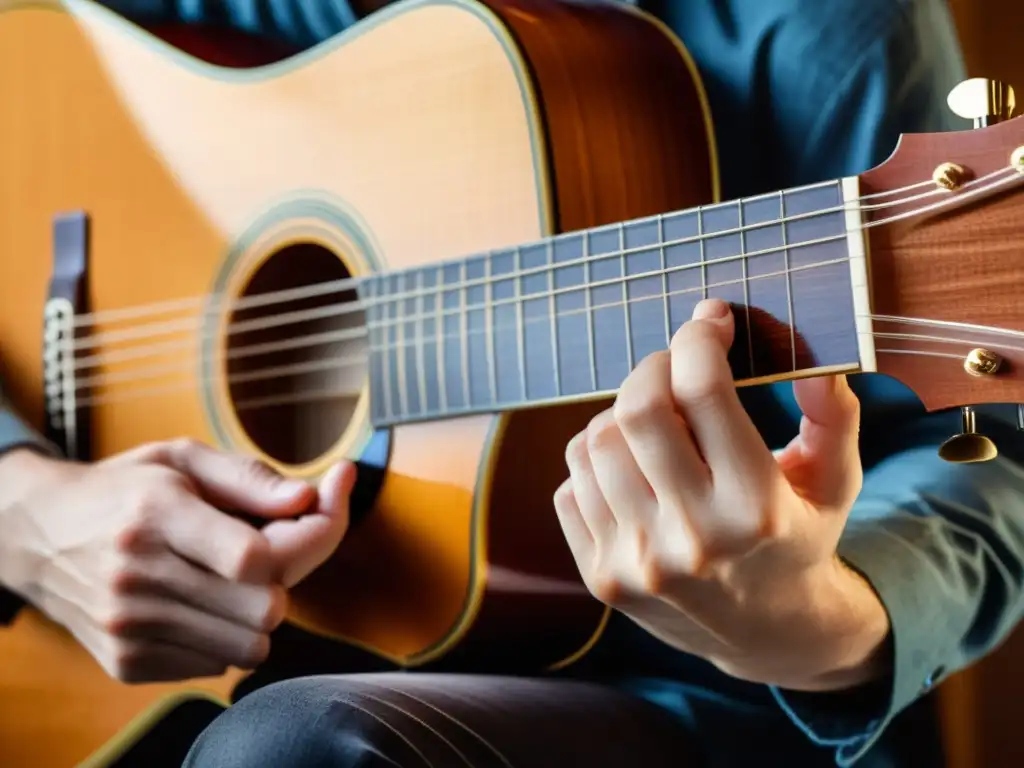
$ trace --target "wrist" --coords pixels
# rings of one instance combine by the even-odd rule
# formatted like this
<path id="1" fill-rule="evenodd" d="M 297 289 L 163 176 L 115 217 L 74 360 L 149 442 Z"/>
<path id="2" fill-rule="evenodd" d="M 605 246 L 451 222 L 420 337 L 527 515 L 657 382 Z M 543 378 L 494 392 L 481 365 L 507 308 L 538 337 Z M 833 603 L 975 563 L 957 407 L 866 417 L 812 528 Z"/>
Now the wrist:
<path id="1" fill-rule="evenodd" d="M 809 691 L 832 691 L 857 687 L 882 679 L 890 673 L 892 661 L 889 639 L 891 629 L 888 615 L 879 597 L 866 579 L 836 556 L 823 565 L 815 576 L 809 603 L 812 625 L 819 627 L 819 641 L 824 652 L 820 668 L 812 673 L 803 684 L 791 687 Z"/>
<path id="2" fill-rule="evenodd" d="M 37 570 L 33 563 L 38 559 L 31 554 L 35 549 L 32 544 L 36 537 L 36 527 L 33 523 L 31 499 L 36 490 L 56 482 L 67 469 L 67 462 L 44 455 L 32 449 L 19 447 L 0 455 L 0 585 L 25 597 L 31 592 L 33 580 L 31 574 Z"/>

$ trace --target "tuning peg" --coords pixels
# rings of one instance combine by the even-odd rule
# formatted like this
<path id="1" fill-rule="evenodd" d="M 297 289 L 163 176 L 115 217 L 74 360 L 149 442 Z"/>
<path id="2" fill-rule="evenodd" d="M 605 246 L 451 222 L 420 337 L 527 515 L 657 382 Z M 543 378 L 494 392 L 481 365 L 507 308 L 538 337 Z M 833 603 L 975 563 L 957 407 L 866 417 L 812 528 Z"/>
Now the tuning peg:
<path id="1" fill-rule="evenodd" d="M 998 451 L 992 440 L 976 432 L 976 418 L 974 408 L 964 406 L 961 410 L 962 416 L 962 432 L 945 441 L 939 449 L 939 457 L 951 463 L 972 463 L 989 461 L 998 455 Z"/>
<path id="2" fill-rule="evenodd" d="M 965 119 L 972 120 L 975 128 L 980 128 L 1009 119 L 1014 116 L 1016 106 L 1014 89 L 1007 84 L 986 78 L 971 78 L 960 83 L 952 89 L 947 98 L 948 107 L 956 114 Z"/>

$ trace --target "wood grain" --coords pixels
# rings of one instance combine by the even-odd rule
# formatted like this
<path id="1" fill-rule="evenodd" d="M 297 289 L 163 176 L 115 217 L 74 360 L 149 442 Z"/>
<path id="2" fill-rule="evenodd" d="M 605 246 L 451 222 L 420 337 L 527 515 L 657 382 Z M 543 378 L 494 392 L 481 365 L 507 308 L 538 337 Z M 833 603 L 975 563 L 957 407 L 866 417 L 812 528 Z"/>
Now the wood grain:
<path id="1" fill-rule="evenodd" d="M 1001 178 L 1006 184 L 984 197 L 963 197 L 963 202 L 947 209 L 882 225 L 883 220 L 923 206 L 966 195 L 978 186 L 870 211 L 867 219 L 880 225 L 869 228 L 870 277 L 873 313 L 904 320 L 875 322 L 877 348 L 910 350 L 913 354 L 879 352 L 878 371 L 893 376 L 911 387 L 929 409 L 936 410 L 972 404 L 1024 402 L 1024 354 L 1012 332 L 1024 332 L 1024 256 L 1021 251 L 1020 223 L 1024 218 L 1024 179 L 1010 169 L 1010 154 L 1024 143 L 1024 119 L 1016 119 L 984 131 L 905 136 L 889 161 L 860 177 L 864 195 L 896 190 L 930 179 L 933 169 L 948 161 L 964 167 L 977 184 L 991 184 Z M 962 359 L 973 347 L 989 347 L 1007 360 L 998 375 L 981 378 L 965 374 Z M 922 195 L 923 189 L 902 193 L 903 198 Z M 1001 175 L 984 183 L 983 177 L 1001 171 Z M 894 338 L 885 334 L 911 335 L 915 338 Z"/>

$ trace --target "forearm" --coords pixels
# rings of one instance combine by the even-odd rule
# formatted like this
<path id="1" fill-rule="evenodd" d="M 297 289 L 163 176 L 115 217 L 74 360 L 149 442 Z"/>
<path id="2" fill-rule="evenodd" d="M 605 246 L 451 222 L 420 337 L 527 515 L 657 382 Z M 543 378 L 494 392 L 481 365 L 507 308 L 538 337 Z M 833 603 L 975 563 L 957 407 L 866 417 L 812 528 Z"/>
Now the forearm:
<path id="1" fill-rule="evenodd" d="M 59 453 L 56 448 L 5 404 L 0 389 L 0 625 L 9 623 L 23 604 L 18 594 L 24 597 L 30 569 L 23 554 L 26 542 L 31 536 L 30 519 L 20 501 L 35 484 L 45 482 Z"/>

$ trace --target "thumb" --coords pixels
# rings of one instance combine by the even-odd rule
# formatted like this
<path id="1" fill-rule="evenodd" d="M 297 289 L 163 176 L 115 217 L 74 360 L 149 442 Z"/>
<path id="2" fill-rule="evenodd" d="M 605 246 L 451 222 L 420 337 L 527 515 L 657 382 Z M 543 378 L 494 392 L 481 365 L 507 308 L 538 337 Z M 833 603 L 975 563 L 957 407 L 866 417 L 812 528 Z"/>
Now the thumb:
<path id="1" fill-rule="evenodd" d="M 271 518 L 295 515 L 308 508 L 315 498 L 316 492 L 309 484 L 301 480 L 286 478 L 252 457 L 220 451 L 197 441 L 169 444 L 161 457 L 162 461 L 187 477 L 197 486 L 197 491 L 207 502 L 224 510 Z"/>
<path id="2" fill-rule="evenodd" d="M 860 404 L 844 375 L 797 380 L 793 385 L 795 398 L 803 414 L 799 434 L 788 446 L 775 456 L 788 481 L 801 496 L 816 506 L 837 508 L 846 511 L 859 493 L 863 477 L 858 442 L 860 419 Z"/>
<path id="3" fill-rule="evenodd" d="M 345 460 L 331 468 L 320 482 L 319 502 L 315 511 L 297 518 L 275 520 L 262 529 L 262 533 L 271 545 L 272 557 L 277 566 L 280 583 L 288 589 L 301 581 L 330 557 L 339 545 L 348 529 L 350 496 L 356 480 L 356 466 Z"/>

